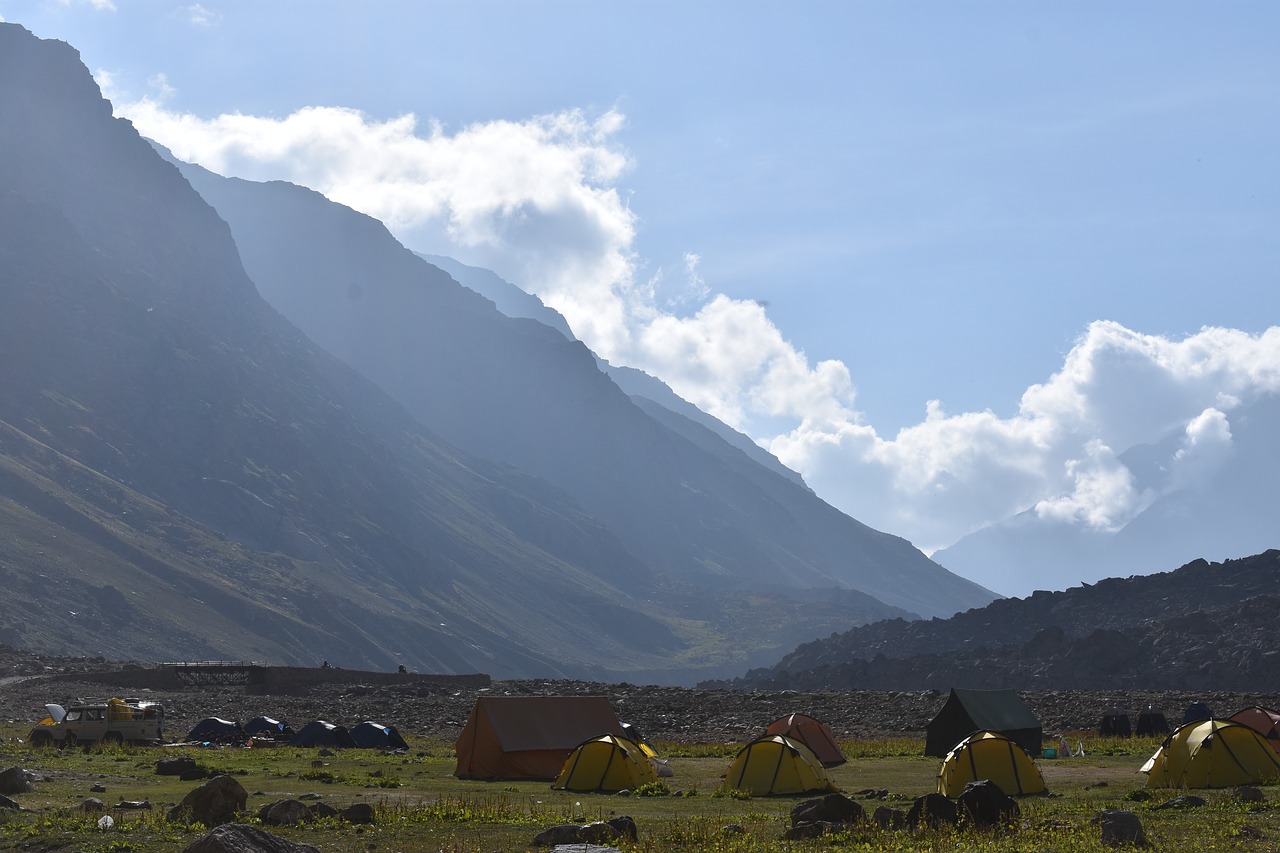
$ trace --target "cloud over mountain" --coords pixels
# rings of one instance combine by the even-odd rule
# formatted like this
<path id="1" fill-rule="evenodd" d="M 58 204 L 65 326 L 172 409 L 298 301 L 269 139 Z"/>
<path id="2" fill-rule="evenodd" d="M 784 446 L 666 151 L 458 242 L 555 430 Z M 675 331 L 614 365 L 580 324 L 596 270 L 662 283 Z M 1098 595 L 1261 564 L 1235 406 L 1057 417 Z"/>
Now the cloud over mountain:
<path id="1" fill-rule="evenodd" d="M 493 269 L 530 290 L 564 314 L 581 340 L 613 363 L 639 367 L 661 377 L 682 396 L 751 435 L 804 476 L 817 493 L 855 518 L 900 535 L 930 551 L 1023 510 L 1100 532 L 1119 529 L 1161 494 L 1205 478 L 1232 454 L 1232 412 L 1280 388 L 1280 326 L 1256 335 L 1225 328 L 1206 328 L 1181 340 L 1143 333 L 1103 319 L 1084 329 L 1055 374 L 1026 390 L 1012 415 L 980 411 L 949 413 L 939 401 L 927 401 L 923 420 L 890 436 L 880 434 L 856 408 L 856 365 L 813 360 L 782 333 L 761 305 L 720 294 L 698 275 L 696 254 L 655 270 L 634 251 L 641 216 L 630 208 L 622 185 L 633 164 L 622 142 L 625 117 L 613 110 L 594 118 L 573 110 L 516 121 L 490 121 L 452 130 L 405 115 L 380 121 L 353 110 L 312 106 L 279 119 L 232 114 L 205 119 L 168 110 L 163 100 L 117 98 L 117 111 L 181 157 L 230 176 L 294 181 L 383 220 L 406 245 Z M 1154 444 L 1178 434 L 1177 448 L 1156 462 L 1156 480 L 1131 469 L 1121 456 L 1136 445 Z M 672 281 L 683 282 L 683 299 L 659 300 Z"/>

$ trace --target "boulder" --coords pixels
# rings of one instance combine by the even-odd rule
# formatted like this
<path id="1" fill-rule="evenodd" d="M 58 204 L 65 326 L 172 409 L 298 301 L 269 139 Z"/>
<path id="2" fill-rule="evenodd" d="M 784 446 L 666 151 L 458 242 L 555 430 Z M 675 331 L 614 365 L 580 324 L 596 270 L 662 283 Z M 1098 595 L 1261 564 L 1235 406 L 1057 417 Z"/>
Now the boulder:
<path id="1" fill-rule="evenodd" d="M 183 853 L 320 853 L 316 847 L 291 841 L 260 829 L 241 824 L 228 823 L 214 828 L 209 833 L 193 842 L 184 849 Z"/>
<path id="2" fill-rule="evenodd" d="M 795 825 L 789 828 L 783 837 L 787 840 L 800 840 L 815 839 L 825 835 L 848 831 L 852 824 L 845 822 L 833 822 L 821 820 L 807 821 Z"/>
<path id="3" fill-rule="evenodd" d="M 1101 842 L 1108 846 L 1117 847 L 1123 844 L 1131 844 L 1137 846 L 1145 846 L 1147 842 L 1143 828 L 1136 814 L 1130 811 L 1107 809 L 1097 814 L 1091 822 L 1101 827 Z"/>
<path id="4" fill-rule="evenodd" d="M 791 809 L 791 822 L 793 827 L 809 822 L 822 821 L 830 823 L 856 823 L 864 820 L 865 811 L 859 803 L 840 793 L 830 793 L 820 798 L 801 802 Z"/>
<path id="5" fill-rule="evenodd" d="M 635 821 L 629 816 L 620 816 L 604 822 L 595 822 L 581 826 L 569 824 L 555 826 L 541 832 L 533 840 L 533 845 L 557 847 L 561 845 L 594 845 L 604 842 L 625 839 L 634 843 L 638 839 Z"/>
<path id="6" fill-rule="evenodd" d="M 199 765 L 193 758 L 185 756 L 173 756 L 159 759 L 156 764 L 155 774 L 165 776 L 179 776 L 199 769 Z"/>
<path id="7" fill-rule="evenodd" d="M 312 818 L 312 812 L 307 805 L 296 799 L 283 799 L 265 805 L 259 810 L 258 817 L 264 824 L 276 826 L 294 825 L 306 822 Z"/>
<path id="8" fill-rule="evenodd" d="M 983 780 L 968 783 L 958 798 L 958 809 L 962 821 L 968 825 L 982 827 L 1007 826 L 1018 819 L 1020 812 L 1019 804 L 995 783 L 989 780 Z"/>
<path id="9" fill-rule="evenodd" d="M 119 801 L 113 808 L 117 810 L 151 810 L 153 807 L 149 800 L 144 800 L 140 801 Z"/>
<path id="10" fill-rule="evenodd" d="M 900 809 L 886 806 L 878 806 L 872 816 L 873 821 L 884 830 L 899 830 L 905 828 L 908 824 L 906 812 Z"/>
<path id="11" fill-rule="evenodd" d="M 23 768 L 14 766 L 0 772 L 0 795 L 7 795 L 31 792 L 33 787 L 27 773 Z"/>
<path id="12" fill-rule="evenodd" d="M 339 811 L 338 816 L 341 820 L 349 823 L 360 824 L 373 824 L 375 821 L 375 813 L 372 805 L 365 803 L 355 803 Z"/>
<path id="13" fill-rule="evenodd" d="M 930 793 L 916 799 L 907 814 L 907 825 L 913 829 L 923 826 L 927 828 L 936 828 L 946 825 L 955 825 L 958 821 L 958 808 L 956 802 L 939 793 Z"/>
<path id="14" fill-rule="evenodd" d="M 1196 808 L 1204 806 L 1208 803 L 1204 798 L 1194 795 L 1182 795 L 1151 808 L 1154 810 L 1177 809 Z"/>
<path id="15" fill-rule="evenodd" d="M 1256 803 L 1265 801 L 1265 796 L 1261 790 L 1255 786 L 1243 785 L 1234 789 L 1235 798 L 1243 802 Z"/>
<path id="16" fill-rule="evenodd" d="M 580 826 L 576 824 L 563 824 L 551 827 L 542 831 L 535 836 L 532 843 L 536 846 L 547 846 L 551 847 L 581 843 L 579 839 Z"/>
<path id="17" fill-rule="evenodd" d="M 181 820 L 185 818 L 202 823 L 206 826 L 212 827 L 231 822 L 239 812 L 243 811 L 247 802 L 247 792 L 232 776 L 220 775 L 212 778 L 186 795 L 182 801 L 169 812 L 169 820 Z"/>
<path id="18" fill-rule="evenodd" d="M 4 795 L 0 795 L 0 809 L 18 810 L 22 810 L 22 806 L 16 801 Z"/>
<path id="19" fill-rule="evenodd" d="M 627 815 L 621 816 L 609 819 L 606 824 L 614 829 L 617 833 L 619 837 L 627 840 L 632 843 L 638 842 L 638 834 L 637 827 L 633 818 Z"/>
<path id="20" fill-rule="evenodd" d="M 101 812 L 105 810 L 105 804 L 101 799 L 94 797 L 86 797 L 81 804 L 81 810 L 87 812 Z"/>
<path id="21" fill-rule="evenodd" d="M 338 817 L 339 813 L 335 807 L 321 801 L 317 801 L 308 805 L 308 809 L 314 818 L 319 818 Z"/>

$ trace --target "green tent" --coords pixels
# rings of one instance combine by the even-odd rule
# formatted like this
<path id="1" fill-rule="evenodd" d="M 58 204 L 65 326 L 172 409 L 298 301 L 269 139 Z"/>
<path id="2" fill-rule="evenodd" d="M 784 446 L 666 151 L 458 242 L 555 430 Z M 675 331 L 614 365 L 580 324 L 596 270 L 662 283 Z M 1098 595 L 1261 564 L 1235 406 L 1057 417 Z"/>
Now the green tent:
<path id="1" fill-rule="evenodd" d="M 990 731 L 1002 734 L 1016 743 L 1033 756 L 1041 755 L 1043 733 L 1041 725 L 1020 696 L 1014 690 L 979 690 L 952 688 L 949 697 L 927 727 L 925 755 L 944 757 L 962 740 L 977 731 Z"/>

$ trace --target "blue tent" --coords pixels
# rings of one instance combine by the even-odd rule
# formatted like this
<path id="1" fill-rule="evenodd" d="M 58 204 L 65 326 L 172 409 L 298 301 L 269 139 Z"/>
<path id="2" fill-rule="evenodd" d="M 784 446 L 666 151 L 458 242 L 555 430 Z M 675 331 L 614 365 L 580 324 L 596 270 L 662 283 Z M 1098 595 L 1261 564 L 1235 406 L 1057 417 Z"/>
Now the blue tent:
<path id="1" fill-rule="evenodd" d="M 369 748 L 407 749 L 408 745 L 394 726 L 387 726 L 371 721 L 365 721 L 351 728 L 349 733 L 358 747 Z"/>
<path id="2" fill-rule="evenodd" d="M 189 742 L 239 743 L 246 739 L 244 728 L 237 722 L 211 717 L 198 722 L 188 733 L 185 740 Z"/>
<path id="3" fill-rule="evenodd" d="M 326 746 L 348 748 L 355 747 L 356 744 L 345 727 L 325 721 L 320 720 L 309 723 L 296 733 L 289 741 L 290 745 L 310 747 L 317 746 Z"/>
<path id="4" fill-rule="evenodd" d="M 295 733 L 285 722 L 266 716 L 258 716 L 244 725 L 244 731 L 248 736 L 267 738 L 291 738 Z"/>

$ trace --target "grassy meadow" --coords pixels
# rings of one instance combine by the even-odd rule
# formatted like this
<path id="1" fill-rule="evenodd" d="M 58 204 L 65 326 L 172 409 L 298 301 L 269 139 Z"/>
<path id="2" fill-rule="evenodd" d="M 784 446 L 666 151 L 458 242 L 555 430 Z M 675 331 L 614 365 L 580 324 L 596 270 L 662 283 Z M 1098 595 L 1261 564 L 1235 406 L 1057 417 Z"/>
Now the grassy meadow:
<path id="1" fill-rule="evenodd" d="M 551 790 L 546 782 L 483 782 L 455 780 L 450 743 L 413 741 L 408 755 L 386 755 L 367 750 L 344 750 L 322 757 L 318 750 L 287 747 L 238 749 L 104 747 L 32 750 L 22 742 L 28 726 L 1 725 L 0 769 L 21 765 L 42 777 L 31 793 L 13 795 L 24 811 L 0 810 L 0 851 L 179 851 L 205 833 L 205 827 L 167 821 L 167 809 L 200 784 L 154 774 L 157 759 L 174 754 L 191 755 L 205 768 L 234 775 L 250 794 L 244 823 L 255 824 L 257 809 L 278 799 L 313 793 L 337 809 L 361 801 L 374 805 L 378 823 L 360 827 L 325 818 L 300 827 L 264 827 L 276 834 L 337 853 L 388 851 L 499 851 L 532 849 L 533 835 L 551 825 L 632 815 L 640 832 L 636 851 L 711 851 L 729 853 L 812 850 L 965 851 L 1106 851 L 1090 819 L 1102 808 L 1124 808 L 1138 813 L 1154 850 L 1280 850 L 1280 788 L 1265 787 L 1266 803 L 1244 804 L 1229 791 L 1197 791 L 1209 804 L 1198 809 L 1154 809 L 1183 791 L 1156 791 L 1145 801 L 1145 778 L 1136 770 L 1158 745 L 1156 739 L 1085 739 L 1087 757 L 1038 761 L 1053 796 L 1022 799 L 1022 819 L 1016 828 L 997 831 L 888 832 L 871 824 L 848 834 L 801 842 L 783 841 L 791 807 L 805 798 L 750 798 L 721 791 L 720 779 L 740 744 L 655 744 L 676 772 L 649 796 L 592 795 Z M 913 739 L 842 742 L 850 761 L 831 772 L 837 785 L 871 812 L 881 804 L 907 809 L 915 797 L 934 790 L 939 760 L 922 756 L 923 741 Z M 105 831 L 79 806 L 88 795 L 102 799 L 116 823 Z M 116 809 L 122 801 L 150 802 L 151 809 Z M 745 832 L 724 832 L 728 824 L 739 824 Z M 868 790 L 889 792 L 886 798 L 864 794 Z"/>

